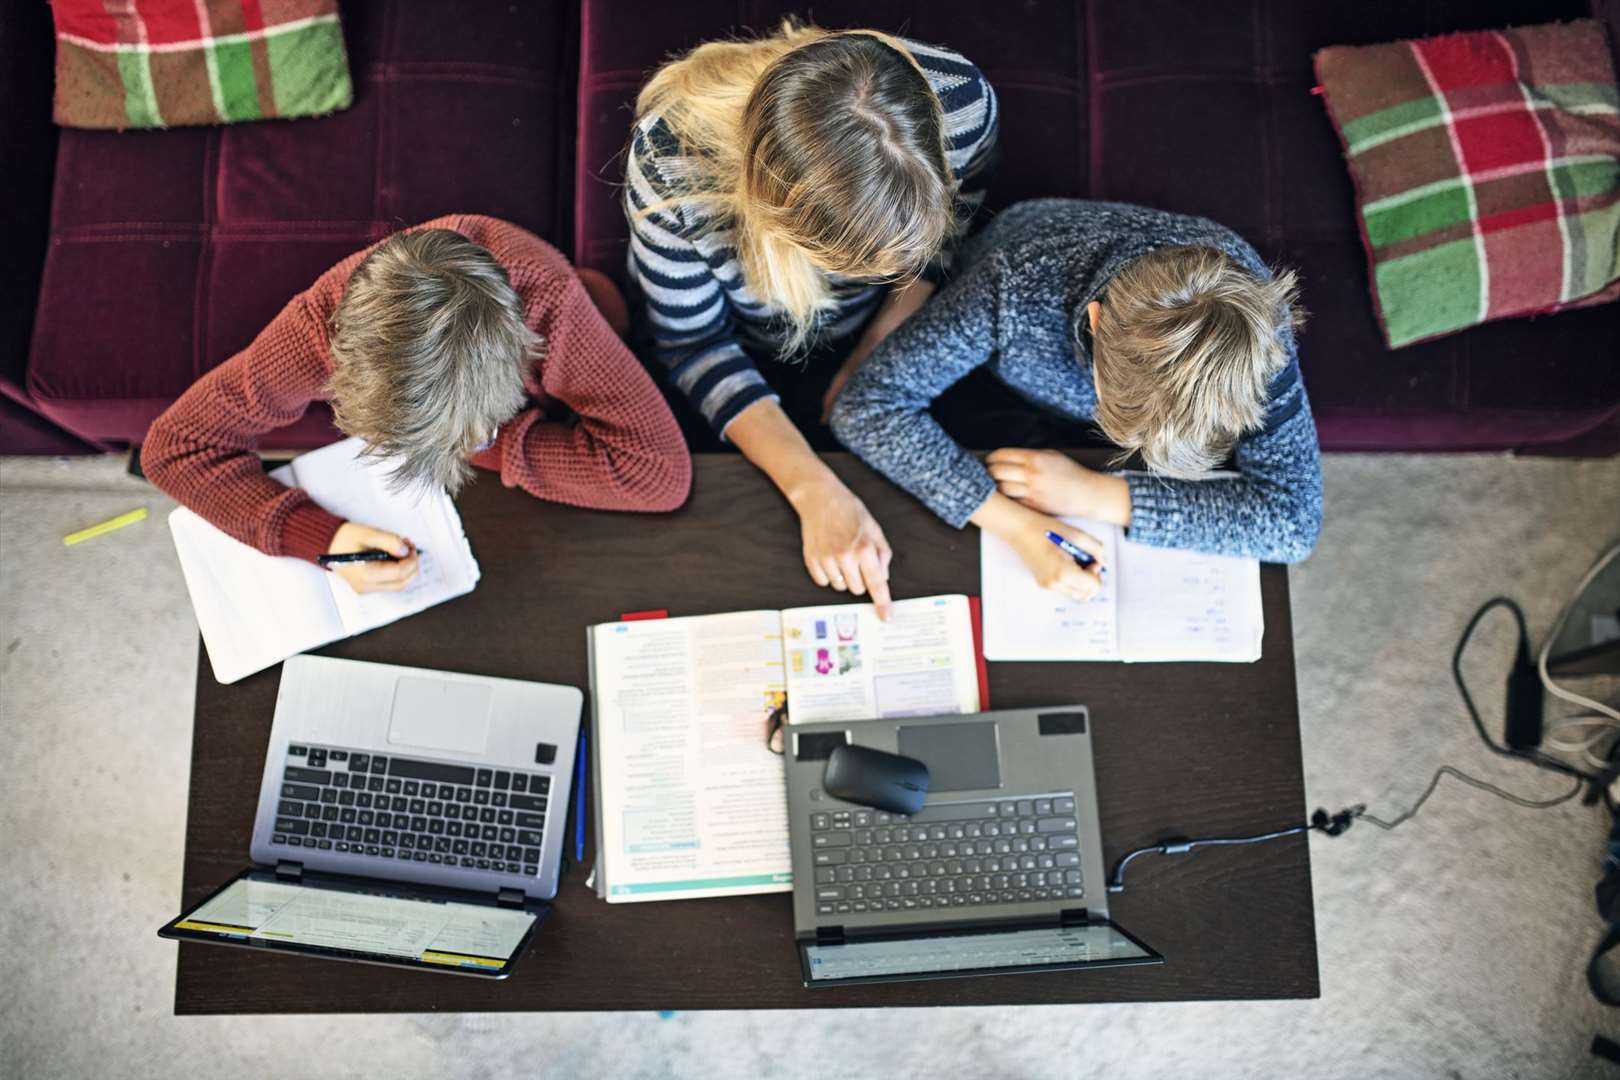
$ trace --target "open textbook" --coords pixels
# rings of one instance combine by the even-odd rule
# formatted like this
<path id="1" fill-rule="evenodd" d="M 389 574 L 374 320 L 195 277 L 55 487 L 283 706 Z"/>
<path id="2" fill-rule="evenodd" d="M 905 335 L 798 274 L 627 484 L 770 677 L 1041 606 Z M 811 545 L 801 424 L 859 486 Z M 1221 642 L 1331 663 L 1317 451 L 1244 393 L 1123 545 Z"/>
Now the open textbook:
<path id="1" fill-rule="evenodd" d="M 1205 661 L 1250 662 L 1260 659 L 1263 627 L 1258 561 L 1149 546 L 1126 540 L 1118 527 L 1082 518 L 1062 519 L 1099 539 L 1104 546 L 1102 589 L 1084 604 L 1042 588 L 1011 546 L 981 530 L 981 561 L 985 654 L 990 660 L 1145 661 Z"/>
<path id="2" fill-rule="evenodd" d="M 785 700 L 791 722 L 977 712 L 982 698 L 969 600 L 959 595 L 900 600 L 886 624 L 867 603 L 606 623 L 588 628 L 593 713 L 599 858 L 594 886 L 610 903 L 782 891 L 791 889 L 783 759 L 766 748 L 767 718 Z"/>
<path id="3" fill-rule="evenodd" d="M 410 538 L 420 551 L 420 570 L 404 591 L 358 594 L 339 576 L 300 559 L 268 556 L 232 538 L 186 508 L 175 509 L 169 520 L 180 562 L 216 680 L 228 684 L 301 652 L 379 627 L 473 590 L 481 574 L 453 503 L 443 488 L 394 491 L 389 487 L 388 462 L 362 457 L 363 441 L 350 439 L 305 454 L 268 475 L 285 485 L 303 487 L 316 503 L 337 516 Z"/>

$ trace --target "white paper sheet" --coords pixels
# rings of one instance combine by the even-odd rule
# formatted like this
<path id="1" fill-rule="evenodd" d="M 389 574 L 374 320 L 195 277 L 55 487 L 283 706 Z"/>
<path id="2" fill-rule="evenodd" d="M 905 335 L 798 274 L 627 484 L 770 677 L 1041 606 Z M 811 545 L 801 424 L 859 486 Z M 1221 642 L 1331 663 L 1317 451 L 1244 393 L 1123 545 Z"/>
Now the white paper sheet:
<path id="1" fill-rule="evenodd" d="M 1098 539 L 1104 546 L 1103 564 L 1111 569 L 1104 575 L 1102 589 L 1088 602 L 1080 602 L 1041 587 L 1011 546 L 981 529 L 981 579 L 986 659 L 996 660 L 1117 660 L 1121 658 L 1117 612 L 1118 529 L 1083 518 L 1063 519 Z"/>
<path id="2" fill-rule="evenodd" d="M 1124 538 L 1117 527 L 1079 518 L 1065 519 L 1104 542 L 1106 573 L 1102 590 L 1092 600 L 1080 604 L 1040 587 L 1011 546 L 981 530 L 981 568 L 986 658 L 993 660 L 1170 662 L 1175 661 L 1250 662 L 1260 658 L 1264 630 L 1258 561 L 1141 545 Z"/>
<path id="3" fill-rule="evenodd" d="M 1126 541 L 1120 544 L 1121 599 L 1118 614 L 1124 659 L 1141 662 L 1185 660 L 1251 662 L 1260 658 L 1263 630 L 1258 561 L 1147 546 Z"/>
<path id="4" fill-rule="evenodd" d="M 385 467 L 359 458 L 364 443 L 351 439 L 308 453 L 270 475 L 282 483 L 304 487 L 318 504 L 337 516 L 409 536 L 424 552 L 423 567 L 409 589 L 396 593 L 356 594 L 341 577 L 299 559 L 268 556 L 226 535 L 191 511 L 180 507 L 170 515 L 170 528 L 216 680 L 228 684 L 293 655 L 386 624 L 473 590 L 480 574 L 451 499 L 442 489 L 401 494 L 389 490 Z"/>
<path id="5" fill-rule="evenodd" d="M 276 479 L 303 487 L 317 504 L 342 517 L 408 538 L 421 552 L 418 573 L 402 592 L 355 593 L 340 577 L 322 572 L 328 581 L 347 636 L 362 633 L 473 590 L 480 575 L 453 504 L 442 488 L 417 487 L 396 491 L 390 485 L 388 462 L 360 456 L 365 444 L 356 438 L 299 458 L 283 469 L 270 474 Z"/>

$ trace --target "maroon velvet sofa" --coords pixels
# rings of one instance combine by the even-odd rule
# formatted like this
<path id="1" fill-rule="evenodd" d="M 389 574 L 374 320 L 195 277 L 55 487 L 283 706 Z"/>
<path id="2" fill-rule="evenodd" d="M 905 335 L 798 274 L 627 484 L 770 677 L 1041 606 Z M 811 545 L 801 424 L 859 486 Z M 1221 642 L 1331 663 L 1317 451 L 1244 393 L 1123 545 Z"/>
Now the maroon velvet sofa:
<path id="1" fill-rule="evenodd" d="M 151 420 L 198 375 L 246 344 L 283 303 L 333 261 L 397 226 L 459 209 L 505 216 L 548 238 L 582 265 L 622 278 L 627 234 L 617 191 L 632 99 L 646 72 L 671 53 L 737 29 L 765 29 L 810 5 L 768 2 L 649 4 L 635 0 L 344 2 L 343 11 L 357 93 L 353 109 L 327 118 L 122 134 L 51 130 L 48 120 L 49 25 L 37 0 L 3 52 L 27 53 L 28 64 L 6 63 L 0 78 L 30 84 L 16 95 L 30 116 L 0 118 L 47 165 L 7 225 L 39 248 L 9 253 L 0 335 L 0 453 L 138 444 Z M 813 13 L 822 26 L 873 26 L 958 47 L 984 70 L 1001 96 L 1003 157 L 991 191 L 992 208 L 1043 194 L 1125 200 L 1209 215 L 1239 230 L 1269 258 L 1298 268 L 1311 318 L 1301 360 L 1326 450 L 1518 449 L 1567 454 L 1620 451 L 1620 304 L 1494 324 L 1395 352 L 1384 349 L 1372 314 L 1348 177 L 1313 84 L 1310 56 L 1316 48 L 1593 14 L 1620 32 L 1620 0 L 1366 0 L 1353 4 L 1299 4 L 1284 0 L 961 3 L 944 0 L 817 0 Z M 322 408 L 266 444 L 309 447 L 335 437 Z"/>

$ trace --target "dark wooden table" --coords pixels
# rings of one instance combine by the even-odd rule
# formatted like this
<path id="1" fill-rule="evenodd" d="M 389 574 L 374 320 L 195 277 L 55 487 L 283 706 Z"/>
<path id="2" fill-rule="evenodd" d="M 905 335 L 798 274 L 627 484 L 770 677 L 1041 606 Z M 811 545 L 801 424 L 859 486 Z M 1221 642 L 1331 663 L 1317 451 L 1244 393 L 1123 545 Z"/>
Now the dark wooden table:
<path id="1" fill-rule="evenodd" d="M 787 894 L 610 906 L 586 889 L 582 867 L 567 869 L 553 912 L 513 977 L 495 982 L 180 943 L 175 1006 L 177 1014 L 474 1010 L 614 1010 L 1026 1004 L 1122 1001 L 1314 997 L 1319 993 L 1308 844 L 1296 836 L 1269 844 L 1138 860 L 1110 906 L 1116 920 L 1167 957 L 1164 966 L 807 990 L 801 986 Z M 673 516 L 607 514 L 542 503 L 483 476 L 458 501 L 483 577 L 473 594 L 322 651 L 335 656 L 587 686 L 584 627 L 628 611 L 666 607 L 674 616 L 828 602 L 802 571 L 796 518 L 762 476 L 736 455 L 699 455 L 692 500 Z M 1273 829 L 1302 821 L 1305 813 L 1287 576 L 1282 566 L 1263 567 L 1264 658 L 1256 664 L 992 664 L 990 694 L 996 708 L 1084 700 L 1091 708 L 1106 860 L 1167 835 L 1228 835 Z M 200 657 L 182 903 L 191 906 L 245 865 L 280 668 L 222 687 Z M 896 597 L 979 591 L 976 531 L 955 532 L 848 455 L 829 455 L 830 464 L 873 509 L 897 552 L 892 571 Z"/>

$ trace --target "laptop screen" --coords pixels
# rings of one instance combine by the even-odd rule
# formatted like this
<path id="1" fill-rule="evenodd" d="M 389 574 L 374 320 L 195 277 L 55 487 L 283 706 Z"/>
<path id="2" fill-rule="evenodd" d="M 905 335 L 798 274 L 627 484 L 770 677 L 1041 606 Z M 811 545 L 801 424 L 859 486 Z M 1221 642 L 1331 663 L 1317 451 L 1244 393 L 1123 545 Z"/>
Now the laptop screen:
<path id="1" fill-rule="evenodd" d="M 188 938 L 276 948 L 486 975 L 503 974 L 536 925 L 538 915 L 533 911 L 430 897 L 373 883 L 335 882 L 329 879 L 290 883 L 265 872 L 249 871 L 164 929 Z"/>
<path id="2" fill-rule="evenodd" d="M 802 943 L 806 981 L 810 986 L 852 980 L 889 980 L 1020 972 L 1035 969 L 1064 969 L 1161 962 L 1161 958 L 1108 922 L 1058 927 L 1054 926 L 850 940 L 837 944 Z"/>

